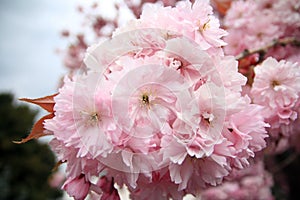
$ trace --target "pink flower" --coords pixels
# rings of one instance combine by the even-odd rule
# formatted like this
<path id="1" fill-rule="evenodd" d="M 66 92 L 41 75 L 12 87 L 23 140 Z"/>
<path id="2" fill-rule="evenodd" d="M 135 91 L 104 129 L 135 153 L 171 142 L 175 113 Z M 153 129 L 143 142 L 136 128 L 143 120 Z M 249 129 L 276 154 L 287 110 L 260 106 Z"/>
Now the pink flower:
<path id="1" fill-rule="evenodd" d="M 178 185 L 178 190 L 186 190 L 190 193 L 197 194 L 201 189 L 206 187 L 206 185 L 211 185 L 215 186 L 223 181 L 223 178 L 228 175 L 229 175 L 230 171 L 229 163 L 227 162 L 226 157 L 227 155 L 212 154 L 211 156 L 207 158 L 199 159 L 187 157 L 183 163 L 179 164 L 170 164 L 169 168 L 171 180 Z"/>
<path id="2" fill-rule="evenodd" d="M 185 87 L 183 78 L 173 70 L 159 66 L 148 66 L 146 65 L 130 72 L 121 80 L 114 92 L 113 97 L 113 104 L 114 110 L 119 117 L 118 118 L 120 124 L 129 131 L 133 126 L 145 126 L 149 125 L 157 129 L 161 129 L 165 122 L 167 122 L 170 116 L 171 112 L 174 112 L 177 99 L 176 92 L 175 95 L 173 91 L 180 93 Z M 140 79 L 136 79 L 133 77 L 141 77 Z M 125 115 L 128 111 L 129 116 Z M 124 105 L 128 105 L 128 107 L 124 107 Z"/>
<path id="3" fill-rule="evenodd" d="M 81 66 L 82 68 L 82 63 L 86 48 L 87 48 L 87 45 L 83 34 L 78 34 L 76 38 L 76 43 L 69 46 L 68 49 L 63 53 L 65 54 L 64 57 L 63 62 L 64 60 L 64 64 L 71 72 L 77 70 L 75 69 L 80 69 Z"/>
<path id="4" fill-rule="evenodd" d="M 176 38 L 170 39 L 166 42 L 166 46 L 164 50 L 165 54 L 161 55 L 164 60 L 164 65 L 173 69 L 177 71 L 184 77 L 186 82 L 194 86 L 196 90 L 200 85 L 202 85 L 208 79 L 214 78 L 214 80 L 218 79 L 215 66 L 209 54 L 201 49 L 198 44 L 194 43 L 186 38 L 182 37 L 178 37 Z M 195 50 L 192 52 L 188 51 L 191 49 Z"/>
<path id="5" fill-rule="evenodd" d="M 227 88 L 231 90 L 232 91 L 238 92 L 242 91 L 242 86 L 246 85 L 247 79 L 242 74 L 238 72 L 238 63 L 233 56 L 225 56 L 223 57 L 216 57 L 214 58 L 214 62 L 219 73 L 219 77 L 220 77 L 225 88 Z"/>
<path id="6" fill-rule="evenodd" d="M 97 185 L 98 186 L 100 187 L 103 193 L 101 196 L 101 200 L 120 200 L 120 198 L 118 192 L 116 188 L 114 188 L 114 180 L 113 178 L 109 178 L 105 176 L 103 176 L 98 180 Z"/>
<path id="7" fill-rule="evenodd" d="M 264 117 L 262 112 L 263 108 L 257 105 L 249 105 L 247 108 L 238 113 L 234 114 L 230 117 L 229 124 L 230 122 L 229 129 L 230 133 L 227 131 L 224 132 L 225 137 L 230 141 L 235 149 L 236 156 L 233 160 L 237 168 L 242 168 L 249 165 L 248 160 L 244 158 L 254 157 L 254 152 L 258 152 L 262 150 L 262 149 L 266 147 L 266 143 L 265 138 L 268 138 L 267 132 L 265 128 L 270 126 L 264 122 Z"/>
<path id="8" fill-rule="evenodd" d="M 300 9 L 300 5 L 299 1 L 295 0 L 289 0 L 287 1 L 279 1 L 274 4 L 272 8 L 272 11 L 277 14 L 275 15 L 274 16 L 277 24 L 278 23 L 282 29 L 285 29 L 286 33 L 284 34 L 288 35 L 292 35 L 297 34 L 299 37 L 299 33 L 296 28 L 300 26 L 300 21 L 299 23 L 300 17 L 299 11 Z"/>
<path id="9" fill-rule="evenodd" d="M 225 19 L 224 23 L 228 28 L 229 29 L 235 29 L 240 28 L 245 26 L 254 18 L 255 14 L 255 13 L 258 9 L 258 7 L 254 0 L 249 0 L 247 1 L 233 1 L 231 4 L 230 8 L 227 12 L 225 16 Z"/>
<path id="10" fill-rule="evenodd" d="M 226 181 L 221 185 L 216 187 L 210 187 L 202 191 L 201 195 L 201 199 L 208 200 L 219 200 L 232 199 L 236 200 L 251 199 L 261 199 L 272 200 L 274 199 L 271 192 L 271 188 L 273 185 L 273 181 L 271 175 L 266 171 L 265 171 L 263 162 L 259 161 L 259 162 L 253 164 L 248 168 L 234 172 L 235 175 L 234 179 Z"/>
<path id="11" fill-rule="evenodd" d="M 87 195 L 89 191 L 90 186 L 90 182 L 86 181 L 84 175 L 81 175 L 73 179 L 69 177 L 62 187 L 63 189 L 67 191 L 67 193 L 71 196 L 75 198 L 73 199 L 80 200 L 84 200 Z"/>
<path id="12" fill-rule="evenodd" d="M 209 4 L 209 1 L 197 0 L 193 5 L 188 1 L 183 1 L 178 3 L 175 8 L 167 7 L 162 7 L 158 5 L 153 5 L 149 4 L 145 6 L 139 20 L 134 23 L 130 21 L 131 25 L 134 24 L 135 28 L 153 28 L 167 30 L 170 32 L 169 35 L 184 36 L 191 39 L 199 44 L 202 49 L 206 50 L 210 48 L 217 48 L 222 46 L 226 44 L 221 38 L 226 35 L 226 31 L 220 28 L 220 25 L 218 19 L 212 15 L 212 8 Z M 125 28 L 129 28 L 130 31 L 132 26 L 128 26 Z"/>
<path id="13" fill-rule="evenodd" d="M 116 31 L 111 39 L 94 45 L 88 49 L 84 60 L 86 68 L 83 73 L 65 78 L 65 82 L 55 99 L 54 118 L 45 121 L 45 128 L 55 136 L 50 145 L 62 162 L 67 162 L 66 169 L 68 180 L 84 179 L 87 183 L 98 181 L 87 189 L 102 199 L 119 199 L 117 191 L 114 187 L 115 183 L 121 186 L 125 184 L 132 193 L 132 199 L 149 199 L 150 194 L 153 199 L 162 198 L 180 199 L 187 193 L 196 194 L 202 189 L 210 185 L 217 186 L 237 168 L 244 168 L 249 164 L 248 159 L 264 148 L 265 129 L 266 125 L 259 106 L 252 104 L 247 96 L 242 96 L 241 92 L 246 80 L 238 71 L 234 57 L 224 56 L 221 46 L 226 45 L 221 38 L 226 34 L 224 30 L 220 29 L 218 20 L 213 16 L 212 10 L 207 1 L 196 0 L 194 4 L 188 1 L 179 2 L 175 8 L 150 5 L 143 11 L 141 18 Z M 74 193 L 77 185 L 64 188 Z"/>
<path id="14" fill-rule="evenodd" d="M 279 119 L 277 123 L 283 123 L 288 124 L 290 120 L 295 120 L 296 118 L 295 106 L 297 101 L 298 101 L 300 88 L 300 66 L 296 63 L 287 62 L 283 60 L 279 62 L 272 58 L 268 58 L 259 66 L 255 67 L 255 77 L 253 85 L 251 92 L 255 103 L 257 103 L 266 107 L 267 116 L 270 117 L 277 116 Z M 276 126 L 275 122 L 271 124 Z"/>
<path id="15" fill-rule="evenodd" d="M 259 104 L 264 106 L 264 114 L 267 118 L 267 122 L 271 125 L 269 132 L 271 136 L 271 141 L 276 141 L 281 139 L 284 139 L 280 142 L 278 142 L 278 147 L 281 146 L 280 149 L 284 149 L 288 143 L 283 141 L 286 141 L 294 131 L 287 127 L 292 126 L 292 122 L 296 120 L 298 115 L 298 111 L 297 110 L 299 102 L 300 86 L 300 66 L 296 63 L 287 62 L 283 60 L 279 62 L 272 58 L 268 58 L 259 66 L 255 67 L 255 76 L 253 86 L 251 90 L 251 94 L 255 103 Z"/>
<path id="16" fill-rule="evenodd" d="M 296 0 L 279 1 L 281 0 L 271 1 L 267 0 L 259 1 L 250 0 L 244 1 L 239 1 L 233 1 L 224 18 L 224 25 L 229 33 L 229 35 L 223 39 L 229 44 L 224 49 L 227 54 L 233 55 L 237 55 L 241 53 L 245 50 L 263 48 L 273 43 L 274 40 L 291 37 L 295 38 L 299 38 L 299 22 L 300 16 L 299 11 L 300 3 Z M 294 45 L 286 45 L 285 47 L 277 46 L 267 51 L 267 56 L 271 56 L 279 60 L 283 59 L 291 61 L 299 61 L 299 51 L 292 46 Z"/>
<path id="17" fill-rule="evenodd" d="M 236 72 L 236 77 L 233 82 L 226 78 L 226 74 L 220 74 L 224 81 L 228 80 L 228 84 L 219 87 L 223 82 L 211 76 L 193 93 L 195 99 L 182 107 L 183 112 L 181 116 L 176 119 L 171 126 L 173 129 L 172 136 L 168 135 L 163 135 L 161 144 L 163 148 L 162 152 L 164 161 L 171 161 L 169 168 L 171 180 L 175 183 L 179 185 L 179 190 L 187 190 L 192 193 L 197 193 L 198 189 L 206 186 L 207 184 L 214 185 L 220 184 L 224 178 L 230 174 L 232 168 L 243 168 L 248 165 L 248 158 L 254 156 L 254 152 L 262 150 L 266 145 L 264 138 L 267 137 L 265 129 L 267 126 L 262 115 L 262 108 L 256 105 L 251 105 L 249 99 L 241 96 L 241 86 L 245 83 L 245 79 L 237 73 L 236 62 L 232 62 L 229 58 L 220 61 L 215 60 L 219 64 L 218 69 L 222 72 L 227 65 L 232 72 L 232 77 Z M 200 74 L 205 67 L 203 65 L 199 70 Z M 218 74 L 218 71 L 211 71 L 214 72 Z M 228 130 L 234 129 L 233 132 Z"/>
<path id="18" fill-rule="evenodd" d="M 228 37 L 227 35 L 224 39 L 228 45 L 224 47 L 224 51 L 226 55 L 237 55 L 244 51 L 244 50 L 249 48 L 249 46 L 245 43 L 244 38 L 244 32 L 242 31 L 237 31 L 234 29 L 228 29 Z"/>
<path id="19" fill-rule="evenodd" d="M 66 171 L 67 177 L 73 179 L 81 175 L 81 174 L 85 174 L 86 177 L 91 177 L 97 175 L 104 170 L 104 165 L 100 162 L 99 161 L 94 159 L 90 159 L 86 157 L 82 157 L 82 158 L 77 156 L 78 152 L 78 149 L 71 146 L 69 147 L 65 145 L 65 143 L 54 138 L 54 139 L 49 143 L 52 149 L 56 154 L 59 160 L 64 163 L 65 162 L 67 163 L 66 167 Z"/>
<path id="20" fill-rule="evenodd" d="M 167 170 L 165 169 L 161 169 L 163 170 L 157 171 L 152 173 L 152 178 L 149 178 L 145 176 L 141 176 L 137 182 L 138 183 L 138 187 L 137 188 L 133 188 L 129 187 L 130 193 L 131 191 L 130 198 L 133 200 L 155 200 L 159 199 L 164 200 L 169 200 L 170 198 L 175 199 L 182 199 L 186 192 L 182 191 L 178 191 L 177 186 L 176 184 L 171 181 Z"/>
<path id="21" fill-rule="evenodd" d="M 106 130 L 112 129 L 116 128 L 110 117 L 111 113 L 107 96 L 105 97 L 101 91 L 97 93 L 96 88 L 97 78 L 97 74 L 90 74 L 85 77 L 79 77 L 72 81 L 67 78 L 66 77 L 64 87 L 60 90 L 60 94 L 55 97 L 56 104 L 55 105 L 55 116 L 53 119 L 45 121 L 45 126 L 48 130 L 53 131 L 55 136 L 60 140 L 64 141 L 70 145 L 78 146 L 79 150 L 78 155 L 82 157 L 88 154 L 91 157 L 95 158 L 101 154 L 105 156 L 109 152 L 112 150 L 111 144 L 106 135 Z"/>

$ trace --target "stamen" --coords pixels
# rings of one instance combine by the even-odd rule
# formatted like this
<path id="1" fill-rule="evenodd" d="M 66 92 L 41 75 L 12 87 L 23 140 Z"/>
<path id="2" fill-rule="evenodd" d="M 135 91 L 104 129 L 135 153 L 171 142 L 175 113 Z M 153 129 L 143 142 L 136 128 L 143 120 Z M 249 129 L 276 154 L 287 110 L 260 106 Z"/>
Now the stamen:
<path id="1" fill-rule="evenodd" d="M 98 118 L 98 114 L 96 113 L 94 113 L 90 116 L 90 120 L 95 122 L 99 120 Z"/>
<path id="2" fill-rule="evenodd" d="M 90 113 L 85 111 L 80 111 L 81 116 L 87 126 L 92 126 L 96 125 L 99 121 L 101 121 L 99 114 L 95 112 Z"/>
<path id="3" fill-rule="evenodd" d="M 276 80 L 273 80 L 271 84 L 274 89 L 275 87 L 280 85 L 280 82 Z"/>
<path id="4" fill-rule="evenodd" d="M 204 112 L 206 113 L 202 113 L 204 114 L 202 115 L 204 120 L 209 124 L 214 120 L 214 115 L 207 112 Z"/>
<path id="5" fill-rule="evenodd" d="M 150 104 L 149 99 L 149 98 L 148 94 L 143 94 L 142 97 L 142 103 L 145 105 L 149 105 Z"/>
<path id="6" fill-rule="evenodd" d="M 147 92 L 143 92 L 141 96 L 140 97 L 140 101 L 139 99 L 140 103 L 141 108 L 142 107 L 147 107 L 145 108 L 150 109 L 151 102 L 151 98 L 149 93 Z"/>
<path id="7" fill-rule="evenodd" d="M 210 23 L 209 25 L 210 20 L 209 20 L 205 23 L 204 24 L 201 28 L 201 25 L 199 28 L 199 32 L 201 32 L 201 33 L 209 28 L 210 28 Z"/>
<path id="8" fill-rule="evenodd" d="M 181 68 L 182 66 L 182 62 L 179 60 L 175 58 L 171 61 L 170 66 L 176 69 L 177 70 Z"/>

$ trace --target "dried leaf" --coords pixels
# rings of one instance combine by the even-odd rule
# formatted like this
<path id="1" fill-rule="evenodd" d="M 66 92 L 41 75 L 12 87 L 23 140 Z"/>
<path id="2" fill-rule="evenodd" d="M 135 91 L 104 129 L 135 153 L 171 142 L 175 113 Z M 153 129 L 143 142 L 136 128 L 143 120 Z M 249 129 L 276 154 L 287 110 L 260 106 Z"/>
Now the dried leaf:
<path id="1" fill-rule="evenodd" d="M 35 123 L 32 129 L 30 134 L 24 139 L 23 139 L 20 141 L 12 141 L 17 144 L 21 144 L 26 142 L 32 139 L 36 139 L 42 137 L 42 136 L 51 135 L 49 134 L 45 134 L 44 131 L 44 126 L 43 124 L 46 119 L 50 119 L 54 117 L 54 114 L 52 113 L 43 117 Z"/>
<path id="2" fill-rule="evenodd" d="M 225 15 L 227 11 L 230 7 L 232 2 L 232 0 L 212 0 L 212 2 L 215 6 L 217 10 L 220 14 Z"/>
<path id="3" fill-rule="evenodd" d="M 53 108 L 55 104 L 54 98 L 58 93 L 48 96 L 46 96 L 41 98 L 33 99 L 23 98 L 19 99 L 19 100 L 31 103 L 38 105 L 49 112 L 54 112 Z"/>

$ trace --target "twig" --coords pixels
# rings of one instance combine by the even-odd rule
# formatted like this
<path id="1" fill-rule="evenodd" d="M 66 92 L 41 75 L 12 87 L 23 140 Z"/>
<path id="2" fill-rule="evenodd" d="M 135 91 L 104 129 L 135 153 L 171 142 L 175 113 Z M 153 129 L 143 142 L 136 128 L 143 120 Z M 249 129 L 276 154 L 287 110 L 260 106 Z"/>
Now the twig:
<path id="1" fill-rule="evenodd" d="M 287 38 L 277 39 L 273 40 L 273 42 L 266 46 L 261 48 L 251 50 L 247 49 L 246 49 L 240 54 L 236 56 L 236 59 L 239 61 L 251 55 L 258 54 L 259 56 L 257 63 L 259 63 L 263 61 L 265 56 L 269 49 L 279 46 L 283 46 L 290 45 L 300 47 L 300 40 L 297 39 L 293 37 L 285 37 Z"/>

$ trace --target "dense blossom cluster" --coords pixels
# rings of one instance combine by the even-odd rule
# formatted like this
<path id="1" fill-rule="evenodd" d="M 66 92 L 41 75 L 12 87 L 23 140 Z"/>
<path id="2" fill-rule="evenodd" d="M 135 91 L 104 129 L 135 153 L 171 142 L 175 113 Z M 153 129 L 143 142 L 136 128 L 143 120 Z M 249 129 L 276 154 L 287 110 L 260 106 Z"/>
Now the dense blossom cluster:
<path id="1" fill-rule="evenodd" d="M 225 48 L 225 53 L 232 55 L 236 55 L 242 52 L 246 49 L 255 49 L 264 47 L 276 40 L 288 37 L 300 38 L 300 34 L 299 30 L 300 24 L 300 2 L 297 0 L 249 0 L 245 1 L 239 0 L 237 1 L 233 1 L 224 19 L 224 25 L 229 33 L 225 40 L 228 44 Z M 286 47 L 278 46 L 268 53 L 269 56 L 273 56 L 277 59 L 287 59 L 294 62 L 299 62 L 299 52 L 297 47 L 289 45 Z"/>
<path id="2" fill-rule="evenodd" d="M 216 187 L 212 187 L 202 192 L 201 197 L 205 200 L 213 200 L 217 199 L 220 200 L 233 199 L 240 200 L 247 199 L 251 199 L 255 200 L 256 199 L 273 200 L 273 197 L 271 193 L 270 188 L 273 184 L 272 175 L 264 169 L 264 165 L 262 161 L 258 161 L 253 163 L 252 163 L 250 167 L 244 170 L 240 170 L 233 173 L 235 178 L 231 180 L 224 181 L 222 185 Z"/>
<path id="3" fill-rule="evenodd" d="M 241 88 L 247 81 L 237 70 L 237 62 L 233 57 L 223 56 L 221 46 L 225 44 L 220 38 L 225 35 L 225 31 L 219 28 L 218 20 L 212 15 L 212 10 L 207 1 L 196 1 L 193 5 L 187 1 L 179 3 L 175 8 L 152 5 L 145 7 L 140 19 L 132 21 L 115 32 L 112 39 L 104 43 L 96 44 L 88 49 L 85 59 L 85 64 L 88 70 L 85 74 L 65 78 L 64 84 L 55 98 L 55 117 L 45 121 L 45 128 L 55 136 L 50 146 L 58 153 L 60 159 L 69 163 L 67 169 L 68 177 L 73 179 L 65 185 L 72 184 L 74 179 L 89 185 L 93 177 L 101 173 L 114 178 L 115 182 L 121 185 L 125 183 L 132 192 L 132 198 L 139 199 L 159 187 L 161 191 L 158 195 L 165 195 L 165 198 L 181 198 L 187 193 L 197 194 L 200 188 L 221 183 L 224 177 L 229 175 L 234 168 L 241 169 L 248 165 L 248 158 L 265 147 L 266 125 L 261 114 L 262 107 L 250 103 L 250 98 L 241 95 Z M 160 23 L 154 23 L 154 19 L 161 19 Z M 160 188 L 163 180 L 165 187 Z M 153 187 L 144 187 L 149 183 Z M 75 192 L 65 187 L 71 193 Z"/>
<path id="4" fill-rule="evenodd" d="M 268 59 L 254 68 L 254 72 L 250 72 L 253 68 L 247 67 L 240 70 L 244 74 L 254 76 L 253 85 L 249 95 L 252 97 L 254 102 L 265 107 L 265 116 L 271 127 L 268 131 L 270 135 L 269 144 L 271 152 L 283 151 L 289 147 L 291 138 L 294 134 L 298 133 L 296 120 L 299 113 L 299 102 L 298 98 L 299 92 L 299 64 L 299 42 L 300 34 L 299 30 L 300 26 L 300 2 L 292 0 L 285 1 L 281 0 L 273 1 L 265 0 L 261 1 L 250 0 L 246 1 L 235 1 L 233 2 L 224 19 L 224 24 L 229 33 L 225 40 L 228 44 L 224 49 L 227 54 L 235 55 L 243 53 L 243 51 L 253 49 L 260 49 L 258 54 L 248 57 L 246 63 L 251 63 L 253 59 L 258 60 L 260 56 Z M 268 46 L 270 49 L 263 49 Z"/>
<path id="5" fill-rule="evenodd" d="M 149 1 L 141 1 L 142 8 L 130 1 L 124 1 L 137 17 L 120 27 L 116 21 L 97 17 L 92 25 L 97 39 L 104 35 L 102 28 L 110 25 L 116 29 L 108 40 L 94 43 L 89 48 L 82 34 L 78 36 L 76 45 L 70 46 L 64 62 L 71 72 L 64 77 L 64 82 L 56 95 L 29 101 L 38 104 L 51 113 L 38 121 L 31 134 L 23 142 L 42 135 L 35 132 L 37 126 L 43 124 L 44 135 L 53 135 L 50 145 L 61 163 L 66 163 L 66 180 L 62 187 L 71 196 L 79 200 L 89 195 L 91 199 L 120 199 L 117 188 L 125 186 L 129 190 L 131 199 L 182 199 L 187 193 L 206 199 L 273 199 L 270 189 L 274 182 L 270 173 L 266 171 L 262 154 L 268 155 L 284 151 L 292 146 L 299 149 L 300 133 L 299 107 L 300 83 L 299 47 L 300 3 L 296 0 L 259 1 L 251 0 L 244 1 L 216 0 L 212 1 L 214 7 L 218 9 L 223 27 L 208 0 L 182 1 L 163 1 L 163 4 L 144 4 Z M 81 68 L 81 73 L 73 73 Z M 93 10 L 99 5 L 94 4 Z"/>

